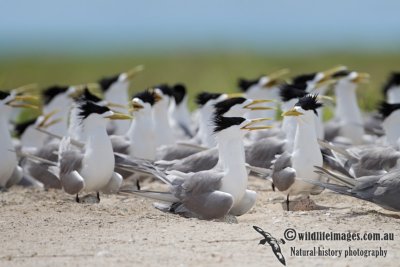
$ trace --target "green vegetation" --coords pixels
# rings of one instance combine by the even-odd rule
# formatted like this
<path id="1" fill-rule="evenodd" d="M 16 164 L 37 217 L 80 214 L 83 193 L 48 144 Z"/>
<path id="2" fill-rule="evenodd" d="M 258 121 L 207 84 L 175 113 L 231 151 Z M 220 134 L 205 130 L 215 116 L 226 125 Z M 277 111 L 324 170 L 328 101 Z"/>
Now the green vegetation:
<path id="1" fill-rule="evenodd" d="M 5 58 L 0 63 L 0 89 L 8 89 L 29 83 L 37 83 L 42 87 L 54 84 L 76 84 L 95 81 L 101 77 L 118 73 L 140 64 L 145 65 L 145 71 L 134 80 L 131 88 L 132 92 L 141 90 L 150 86 L 164 82 L 173 83 L 182 82 L 187 85 L 192 97 L 199 91 L 223 91 L 230 92 L 237 91 L 236 81 L 238 77 L 254 78 L 262 74 L 266 74 L 281 68 L 289 68 L 292 75 L 326 69 L 339 64 L 347 65 L 351 69 L 371 73 L 371 83 L 363 86 L 358 90 L 360 105 L 363 109 L 370 110 L 374 109 L 376 104 L 381 98 L 380 90 L 389 72 L 400 69 L 400 54 L 353 54 L 347 53 L 325 54 L 287 55 L 265 55 L 233 53 L 226 54 L 211 53 L 207 54 L 185 53 L 175 54 L 140 55 L 112 55 L 92 57 L 88 56 L 50 56 L 15 58 Z"/>

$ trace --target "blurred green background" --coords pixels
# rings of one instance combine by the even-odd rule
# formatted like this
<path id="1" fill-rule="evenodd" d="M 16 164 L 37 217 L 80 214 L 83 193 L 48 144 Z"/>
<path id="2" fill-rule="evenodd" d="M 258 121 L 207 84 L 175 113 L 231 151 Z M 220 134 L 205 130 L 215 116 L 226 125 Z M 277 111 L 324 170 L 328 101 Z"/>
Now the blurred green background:
<path id="1" fill-rule="evenodd" d="M 55 84 L 77 84 L 97 81 L 99 78 L 119 73 L 141 64 L 145 66 L 145 70 L 131 82 L 131 94 L 160 83 L 166 82 L 171 84 L 181 82 L 187 85 L 191 98 L 201 91 L 233 92 L 238 91 L 237 82 L 238 77 L 253 78 L 283 68 L 289 68 L 291 72 L 289 77 L 297 74 L 322 70 L 341 64 L 348 66 L 350 69 L 370 73 L 371 77 L 370 83 L 366 85 L 361 85 L 358 91 L 360 106 L 366 110 L 373 110 L 377 102 L 382 98 L 381 91 L 382 86 L 390 72 L 398 69 L 400 58 L 400 54 L 392 53 L 374 54 L 330 53 L 295 55 L 276 55 L 233 53 L 180 53 L 158 54 L 153 55 L 145 54 L 140 55 L 130 54 L 99 56 L 66 56 L 14 57 L 0 61 L 0 88 L 5 89 L 11 89 L 29 83 L 38 83 L 41 88 Z M 191 100 L 191 108 L 195 107 Z"/>

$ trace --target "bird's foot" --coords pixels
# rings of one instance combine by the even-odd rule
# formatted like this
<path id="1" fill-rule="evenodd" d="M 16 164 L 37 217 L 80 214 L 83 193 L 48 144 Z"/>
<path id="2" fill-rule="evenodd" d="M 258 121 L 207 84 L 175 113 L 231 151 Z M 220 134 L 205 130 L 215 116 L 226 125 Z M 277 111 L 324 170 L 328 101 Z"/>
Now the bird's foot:
<path id="1" fill-rule="evenodd" d="M 75 199 L 77 203 L 80 203 L 79 195 L 77 194 L 76 193 L 76 198 Z"/>
<path id="2" fill-rule="evenodd" d="M 98 192 L 97 191 L 96 196 L 99 203 L 100 201 L 100 193 Z"/>

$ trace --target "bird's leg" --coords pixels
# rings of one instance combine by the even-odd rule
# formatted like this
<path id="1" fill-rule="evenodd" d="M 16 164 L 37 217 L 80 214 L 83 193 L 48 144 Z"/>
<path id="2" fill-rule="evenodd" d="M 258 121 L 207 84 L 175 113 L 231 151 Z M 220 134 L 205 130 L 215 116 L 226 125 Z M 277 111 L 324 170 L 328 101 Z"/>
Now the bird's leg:
<path id="1" fill-rule="evenodd" d="M 140 190 L 141 187 L 140 186 L 139 179 L 137 179 L 136 182 L 137 190 Z"/>
<path id="2" fill-rule="evenodd" d="M 287 211 L 289 211 L 289 193 L 287 196 L 286 203 L 287 207 Z"/>
<path id="3" fill-rule="evenodd" d="M 78 194 L 76 194 L 76 198 L 75 199 L 77 203 L 80 203 L 80 200 Z"/>
<path id="4" fill-rule="evenodd" d="M 275 186 L 273 182 L 271 185 L 272 187 L 272 189 L 275 193 Z"/>
<path id="5" fill-rule="evenodd" d="M 97 195 L 96 195 L 99 202 L 100 202 L 100 194 L 101 193 L 97 192 Z"/>

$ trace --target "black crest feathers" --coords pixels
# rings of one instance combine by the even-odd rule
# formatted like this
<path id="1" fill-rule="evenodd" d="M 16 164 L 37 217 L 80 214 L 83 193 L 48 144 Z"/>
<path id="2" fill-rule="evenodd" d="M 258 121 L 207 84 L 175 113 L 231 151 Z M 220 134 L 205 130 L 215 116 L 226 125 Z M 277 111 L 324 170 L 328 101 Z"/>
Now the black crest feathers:
<path id="1" fill-rule="evenodd" d="M 214 133 L 217 133 L 232 126 L 236 125 L 240 125 L 245 119 L 241 117 L 231 117 L 215 116 L 214 119 Z"/>
<path id="2" fill-rule="evenodd" d="M 234 106 L 234 105 L 241 104 L 246 101 L 246 98 L 240 97 L 236 97 L 234 98 L 230 98 L 215 104 L 215 113 L 217 116 L 221 116 L 228 112 L 230 108 Z"/>
<path id="3" fill-rule="evenodd" d="M 146 91 L 140 92 L 138 93 L 133 96 L 133 98 L 138 98 L 142 100 L 143 102 L 148 103 L 151 105 L 154 105 L 155 101 L 154 95 L 148 90 L 144 90 Z"/>
<path id="4" fill-rule="evenodd" d="M 44 103 L 46 105 L 52 101 L 56 96 L 67 91 L 68 90 L 68 86 L 63 86 L 55 85 L 50 87 L 49 87 L 42 92 Z"/>
<path id="5" fill-rule="evenodd" d="M 400 72 L 392 72 L 386 83 L 383 88 L 384 95 L 385 94 L 386 94 L 389 89 L 394 86 L 399 86 L 400 84 Z"/>
<path id="6" fill-rule="evenodd" d="M 323 106 L 323 104 L 317 101 L 317 99 L 318 95 L 307 95 L 303 97 L 299 99 L 299 100 L 296 104 L 296 106 L 300 106 L 303 110 L 313 110 L 316 115 L 317 113 L 317 109 Z"/>
<path id="7" fill-rule="evenodd" d="M 282 101 L 285 102 L 290 101 L 288 100 L 300 98 L 306 95 L 308 93 L 305 91 L 306 85 L 304 84 L 284 84 L 280 86 L 280 96 Z"/>
<path id="8" fill-rule="evenodd" d="M 218 97 L 222 95 L 219 93 L 214 93 L 202 92 L 197 95 L 196 100 L 197 105 L 202 106 L 206 104 L 209 100 L 218 98 Z"/>

